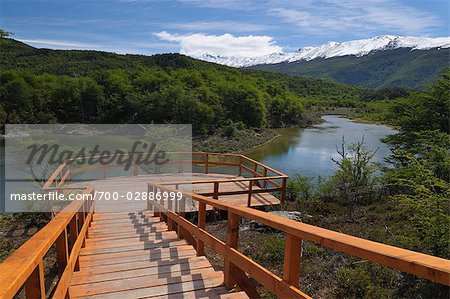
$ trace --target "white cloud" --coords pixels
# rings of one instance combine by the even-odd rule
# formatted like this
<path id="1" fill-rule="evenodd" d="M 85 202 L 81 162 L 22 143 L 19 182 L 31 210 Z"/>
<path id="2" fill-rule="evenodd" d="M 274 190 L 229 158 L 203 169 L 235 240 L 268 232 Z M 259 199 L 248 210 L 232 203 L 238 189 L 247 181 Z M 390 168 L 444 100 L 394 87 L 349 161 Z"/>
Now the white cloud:
<path id="1" fill-rule="evenodd" d="M 198 57 L 204 54 L 226 56 L 255 57 L 282 51 L 282 48 L 276 44 L 272 37 L 268 36 L 258 36 L 254 35 L 244 36 L 234 36 L 228 33 L 221 35 L 208 35 L 201 33 L 181 35 L 173 34 L 164 31 L 153 34 L 162 40 L 179 43 L 180 53 Z"/>
<path id="2" fill-rule="evenodd" d="M 250 23 L 244 22 L 222 21 L 216 21 L 212 22 L 204 21 L 198 21 L 200 22 L 180 23 L 171 23 L 163 25 L 167 28 L 172 29 L 177 29 L 189 31 L 217 30 L 225 30 L 235 32 L 252 32 L 263 31 L 269 29 L 269 26 L 261 24 Z"/>
<path id="3" fill-rule="evenodd" d="M 328 35 L 332 32 L 361 32 L 365 33 L 373 31 L 387 31 L 408 34 L 413 34 L 424 33 L 435 27 L 440 25 L 439 19 L 425 12 L 413 7 L 403 4 L 396 0 L 369 0 L 365 1 L 353 0 L 321 0 L 314 2 L 302 2 L 300 1 L 296 3 L 280 1 L 276 2 L 279 7 L 272 7 L 269 11 L 270 14 L 280 17 L 287 22 L 292 24 L 306 33 L 311 33 L 323 35 Z"/>
<path id="4" fill-rule="evenodd" d="M 223 9 L 246 10 L 250 10 L 255 8 L 259 3 L 254 1 L 246 0 L 178 0 L 179 2 L 200 7 L 211 8 Z"/>

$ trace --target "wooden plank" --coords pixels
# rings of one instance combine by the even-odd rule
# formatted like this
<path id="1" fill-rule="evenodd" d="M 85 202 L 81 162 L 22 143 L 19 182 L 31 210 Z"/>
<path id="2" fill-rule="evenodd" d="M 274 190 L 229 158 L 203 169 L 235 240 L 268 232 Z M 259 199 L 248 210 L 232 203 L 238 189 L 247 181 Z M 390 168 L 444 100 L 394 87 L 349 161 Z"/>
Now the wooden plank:
<path id="1" fill-rule="evenodd" d="M 144 268 L 148 268 L 164 266 L 177 264 L 192 263 L 203 261 L 206 261 L 205 257 L 190 256 L 185 258 L 171 259 L 162 260 L 142 261 L 136 261 L 132 262 L 106 265 L 98 265 L 94 267 L 84 268 L 80 271 L 73 274 L 73 277 L 79 277 L 88 275 L 101 274 L 128 270 L 132 270 Z"/>
<path id="2" fill-rule="evenodd" d="M 55 298 L 66 298 L 74 270 L 76 266 L 80 251 L 83 246 L 84 242 L 89 226 L 89 224 L 93 215 L 93 204 L 86 208 L 86 218 L 80 230 L 79 235 L 74 245 L 67 265 L 54 291 L 53 296 Z"/>
<path id="3" fill-rule="evenodd" d="M 69 256 L 68 240 L 67 229 L 64 229 L 63 231 L 57 239 L 55 243 L 55 245 L 57 256 L 58 272 L 61 276 L 68 262 Z"/>
<path id="4" fill-rule="evenodd" d="M 202 229 L 205 229 L 206 223 L 206 205 L 203 203 L 199 203 L 198 216 L 198 227 Z M 202 256 L 205 254 L 204 247 L 204 243 L 198 238 L 196 238 L 197 244 L 196 248 L 197 252 L 197 256 Z"/>
<path id="5" fill-rule="evenodd" d="M 300 238 L 287 234 L 286 236 L 284 248 L 284 263 L 283 280 L 293 286 L 297 288 L 299 287 L 300 271 L 300 265 L 302 250 L 302 241 Z"/>
<path id="6" fill-rule="evenodd" d="M 191 281 L 222 277 L 224 275 L 220 272 L 215 271 L 211 268 L 199 269 L 192 270 L 192 273 L 188 275 L 175 276 L 171 276 L 171 273 L 160 274 L 152 276 L 136 277 L 126 279 L 79 285 L 70 288 L 70 295 L 72 298 L 93 296 L 131 290 L 175 284 Z"/>
<path id="7" fill-rule="evenodd" d="M 156 224 L 147 224 L 132 226 L 133 225 L 116 228 L 112 227 L 97 228 L 93 227 L 90 233 L 95 235 L 96 234 L 105 234 L 112 233 L 135 232 L 139 232 L 147 229 L 154 228 L 166 227 L 168 226 L 164 223 L 160 223 Z"/>
<path id="8" fill-rule="evenodd" d="M 175 220 L 187 230 L 196 235 L 203 240 L 205 244 L 209 246 L 219 254 L 227 257 L 233 264 L 238 265 L 240 269 L 249 274 L 268 289 L 277 295 L 282 298 L 311 298 L 299 290 L 289 285 L 280 278 L 271 272 L 235 249 L 230 247 L 222 241 L 205 231 L 200 229 L 190 222 L 176 214 L 169 211 L 168 216 Z"/>
<path id="9" fill-rule="evenodd" d="M 28 278 L 25 283 L 25 292 L 26 298 L 35 299 L 44 299 L 45 297 L 45 293 L 44 272 L 43 263 L 44 262 L 40 261 L 37 266 Z"/>
<path id="10" fill-rule="evenodd" d="M 227 232 L 226 243 L 229 247 L 234 248 L 238 248 L 239 227 L 240 221 L 240 217 L 232 213 L 228 213 L 228 221 Z M 237 277 L 233 277 L 234 270 L 232 269 L 236 267 L 226 256 L 224 262 L 224 284 L 226 288 L 230 289 L 234 288 L 234 287 L 237 282 Z"/>
<path id="11" fill-rule="evenodd" d="M 191 245 L 183 244 L 175 246 L 162 248 L 144 249 L 139 250 L 116 252 L 110 253 L 94 254 L 90 255 L 80 256 L 80 263 L 87 262 L 91 262 L 104 260 L 117 259 L 125 257 L 134 256 L 139 256 L 144 255 L 150 258 L 155 258 L 161 255 L 165 254 L 169 254 L 173 256 L 184 250 L 192 249 Z"/>
<path id="12" fill-rule="evenodd" d="M 93 296 L 85 297 L 78 297 L 81 298 L 104 298 L 108 299 L 113 298 L 126 299 L 145 298 L 158 296 L 165 295 L 170 295 L 174 293 L 185 292 L 191 291 L 220 286 L 224 278 L 220 277 L 206 279 L 183 282 L 176 284 L 163 285 L 154 287 L 131 290 L 106 294 L 102 295 Z"/>
<path id="13" fill-rule="evenodd" d="M 91 249 L 87 248 L 81 251 L 80 255 L 88 255 L 104 253 L 108 253 L 135 250 L 150 249 L 161 247 L 169 247 L 179 245 L 185 245 L 186 241 L 182 239 L 174 239 L 170 241 L 160 240 L 162 241 L 157 241 L 147 244 L 143 244 L 130 246 L 126 246 L 118 248 L 109 248 Z"/>
<path id="14" fill-rule="evenodd" d="M 450 285 L 450 260 L 440 258 L 392 246 L 363 239 L 302 223 L 246 207 L 238 207 L 222 201 L 213 200 L 199 195 L 187 194 L 199 202 L 203 202 L 216 208 L 230 212 L 246 218 L 252 220 L 293 235 L 301 239 L 311 241 L 327 247 L 377 263 L 446 285 Z"/>
<path id="15" fill-rule="evenodd" d="M 185 271 L 191 271 L 192 269 L 207 268 L 211 267 L 210 263 L 206 260 L 196 260 L 196 261 L 185 263 L 169 265 L 165 265 L 160 267 L 155 267 L 122 271 L 100 274 L 91 275 L 85 276 L 74 276 L 71 282 L 72 285 L 100 282 L 103 281 L 117 280 L 126 279 L 131 277 L 135 277 L 153 275 L 164 273 L 176 272 Z"/>
<path id="16" fill-rule="evenodd" d="M 31 237 L 28 241 L 15 251 L 5 260 L 0 265 L 0 291 L 1 289 L 0 298 L 10 298 L 14 296 L 23 285 L 36 268 L 39 263 L 62 232 L 66 227 L 77 209 L 82 206 L 82 201 L 73 201 L 44 227 Z M 84 193 L 92 192 L 92 188 L 87 188 Z"/>
<path id="17" fill-rule="evenodd" d="M 132 233 L 136 234 L 137 233 L 149 233 L 162 230 L 167 230 L 167 226 L 164 222 L 160 225 L 156 225 L 145 227 L 141 227 L 137 229 L 124 229 L 122 230 L 114 229 L 94 230 L 90 231 L 91 236 L 102 237 L 100 236 L 119 235 L 123 235 Z"/>
<path id="18" fill-rule="evenodd" d="M 171 237 L 176 236 L 176 233 L 172 231 L 162 230 L 156 232 L 140 234 L 133 234 L 122 236 L 124 235 L 115 235 L 107 237 L 98 237 L 91 239 L 86 240 L 86 244 L 88 247 L 91 246 L 107 245 L 120 244 L 125 241 L 132 243 L 149 241 L 166 239 Z"/>
<path id="19" fill-rule="evenodd" d="M 171 241 L 177 239 L 179 239 L 175 232 L 167 231 L 163 233 L 165 234 L 159 233 L 151 238 L 147 237 L 147 238 L 141 238 L 137 234 L 138 238 L 119 239 L 115 240 L 99 241 L 92 240 L 92 241 L 87 248 L 87 250 L 93 250 L 105 248 L 116 248 L 129 246 L 140 245 L 153 244 L 164 241 Z"/>
<path id="20" fill-rule="evenodd" d="M 231 292 L 223 287 L 216 287 L 212 288 L 207 288 L 199 290 L 192 291 L 186 292 L 172 293 L 169 295 L 160 296 L 152 297 L 147 297 L 145 298 L 160 299 L 196 299 L 200 298 L 219 299 L 246 299 L 249 297 L 243 292 Z"/>
<path id="21" fill-rule="evenodd" d="M 171 249 L 181 249 L 177 251 L 173 250 L 169 251 L 159 251 L 157 255 L 153 252 L 147 250 L 139 251 L 131 251 L 129 255 L 120 257 L 104 259 L 97 259 L 90 261 L 82 261 L 81 266 L 86 268 L 93 267 L 110 265 L 135 262 L 138 261 L 140 262 L 145 261 L 156 261 L 163 262 L 167 260 L 181 259 L 195 257 L 196 253 L 194 249 L 190 246 L 186 246 L 184 249 L 182 245 L 178 247 L 168 248 Z"/>
<path id="22" fill-rule="evenodd" d="M 246 274 L 239 268 L 235 266 L 230 268 L 231 274 L 231 275 L 241 289 L 244 290 L 248 297 L 253 299 L 257 299 L 261 298 L 255 287 Z"/>

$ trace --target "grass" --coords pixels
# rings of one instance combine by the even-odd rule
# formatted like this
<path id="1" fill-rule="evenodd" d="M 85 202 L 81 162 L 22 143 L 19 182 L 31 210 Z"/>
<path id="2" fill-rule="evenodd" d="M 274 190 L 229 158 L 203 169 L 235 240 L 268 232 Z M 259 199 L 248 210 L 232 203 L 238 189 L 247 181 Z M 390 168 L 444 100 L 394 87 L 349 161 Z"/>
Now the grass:
<path id="1" fill-rule="evenodd" d="M 300 285 L 300 290 L 315 298 L 449 298 L 449 289 L 444 286 L 426 281 L 393 269 L 360 259 L 304 240 L 302 250 Z M 378 202 L 373 204 L 360 206 L 355 210 L 355 217 L 353 221 L 347 221 L 347 210 L 338 204 L 319 201 L 311 205 L 303 204 L 300 209 L 298 203 L 288 203 L 287 210 L 301 210 L 304 216 L 302 222 L 363 238 L 418 251 L 417 246 L 420 242 L 416 236 L 414 230 L 405 219 L 409 216 L 406 211 L 399 206 L 391 202 Z M 284 243 L 284 234 L 280 232 L 264 232 L 252 230 L 245 220 L 239 233 L 239 250 L 280 277 L 283 273 Z M 224 241 L 226 232 L 226 220 L 207 224 L 207 230 Z M 212 249 L 207 248 L 206 252 L 209 259 L 218 271 L 223 269 L 223 258 L 215 253 Z M 255 282 L 259 291 L 263 298 L 276 298 L 272 294 Z"/>

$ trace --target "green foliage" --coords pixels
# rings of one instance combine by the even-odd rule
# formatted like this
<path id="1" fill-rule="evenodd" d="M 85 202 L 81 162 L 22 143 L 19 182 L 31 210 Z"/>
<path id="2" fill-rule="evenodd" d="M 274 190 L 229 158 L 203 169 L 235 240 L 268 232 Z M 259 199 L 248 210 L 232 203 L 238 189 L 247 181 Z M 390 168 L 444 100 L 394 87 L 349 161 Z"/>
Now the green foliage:
<path id="1" fill-rule="evenodd" d="M 391 198 L 403 204 L 411 210 L 411 220 L 423 242 L 425 248 L 435 255 L 446 257 L 450 257 L 448 249 L 450 245 L 448 237 L 450 230 L 450 217 L 449 213 L 450 195 L 450 178 L 449 174 L 450 164 L 450 154 L 448 150 L 450 143 L 449 135 L 438 131 L 422 131 L 420 132 L 404 132 L 391 136 L 386 140 L 392 149 L 393 153 L 388 160 L 395 168 L 385 168 L 385 178 L 388 185 Z"/>
<path id="2" fill-rule="evenodd" d="M 2 70 L 0 74 L 0 94 L 2 101 L 0 108 L 0 118 L 6 123 L 50 123 L 63 122 L 104 123 L 192 123 L 195 135 L 202 136 L 216 131 L 229 121 L 251 128 L 302 126 L 310 123 L 315 116 L 303 107 L 311 101 L 322 99 L 330 100 L 350 98 L 356 102 L 361 93 L 358 89 L 327 81 L 286 76 L 254 71 L 236 69 L 200 61 L 179 54 L 169 54 L 149 56 L 135 55 L 122 55 L 93 51 L 60 51 L 34 48 L 12 39 L 0 40 L 2 48 L 0 58 Z"/>
<path id="3" fill-rule="evenodd" d="M 385 267 L 371 264 L 366 264 L 358 265 L 351 267 L 344 267 L 338 270 L 337 275 L 337 285 L 336 298 L 363 298 L 367 299 L 390 298 L 397 298 L 400 296 L 396 293 L 396 289 L 400 276 L 396 271 Z"/>
<path id="4" fill-rule="evenodd" d="M 276 235 L 272 235 L 266 239 L 262 246 L 260 256 L 261 254 L 261 258 L 267 261 L 274 262 L 278 262 L 282 263 L 284 258 L 284 238 L 280 236 Z"/>
<path id="5" fill-rule="evenodd" d="M 252 128 L 302 126 L 309 124 L 314 120 L 316 107 L 330 106 L 343 107 L 367 107 L 360 97 L 370 91 L 325 80 L 295 77 L 246 69 L 236 69 L 197 60 L 179 54 L 168 54 L 148 56 L 138 55 L 119 55 L 105 52 L 89 51 L 37 49 L 12 39 L 0 38 L 0 67 L 0 94 L 2 101 L 0 108 L 0 118 L 9 123 L 46 123 L 50 122 L 119 123 L 147 122 L 164 123 L 193 123 L 194 134 L 202 136 L 214 132 L 229 120 Z"/>
<path id="6" fill-rule="evenodd" d="M 293 177 L 289 179 L 287 184 L 286 191 L 286 199 L 290 201 L 299 201 L 312 202 L 319 199 L 321 196 L 321 188 L 323 184 L 323 181 L 320 177 L 315 183 L 313 177 L 303 176 L 298 174 Z"/>
<path id="7" fill-rule="evenodd" d="M 0 28 L 0 38 L 2 38 L 10 36 L 14 33 L 10 32 L 9 32 L 5 30 Z"/>
<path id="8" fill-rule="evenodd" d="M 399 86 L 402 87 L 418 89 L 425 88 L 428 83 L 435 79 L 442 68 L 448 64 L 448 60 L 450 49 L 432 49 L 425 51 L 412 51 L 406 48 L 387 51 L 378 51 L 371 54 L 360 57 L 350 56 L 334 57 L 326 59 L 316 59 L 309 61 L 301 61 L 294 63 L 284 63 L 255 66 L 251 68 L 269 71 L 299 76 L 306 76 L 316 78 L 331 79 L 346 84 L 370 88 L 382 88 Z"/>
<path id="9" fill-rule="evenodd" d="M 450 146 L 449 126 L 450 112 L 450 69 L 446 68 L 435 82 L 430 85 L 429 91 L 411 97 L 393 105 L 390 112 L 398 114 L 398 123 L 401 128 L 400 133 L 388 137 L 384 140 L 390 147 L 393 153 L 387 160 L 393 167 L 388 167 L 384 169 L 386 183 L 392 199 L 404 205 L 411 211 L 411 222 L 415 227 L 420 238 L 424 240 L 423 247 L 432 254 L 448 258 L 450 255 L 449 251 L 450 215 L 449 211 L 450 197 Z"/>
<path id="10" fill-rule="evenodd" d="M 349 218 L 353 219 L 353 211 L 356 205 L 371 202 L 374 198 L 376 183 L 374 175 L 375 169 L 372 159 L 376 151 L 366 150 L 363 136 L 362 140 L 347 147 L 343 137 L 341 147 L 337 149 L 339 155 L 339 159 L 332 159 L 339 168 L 336 172 L 326 183 L 325 189 L 326 196 L 341 203 L 349 209 Z"/>

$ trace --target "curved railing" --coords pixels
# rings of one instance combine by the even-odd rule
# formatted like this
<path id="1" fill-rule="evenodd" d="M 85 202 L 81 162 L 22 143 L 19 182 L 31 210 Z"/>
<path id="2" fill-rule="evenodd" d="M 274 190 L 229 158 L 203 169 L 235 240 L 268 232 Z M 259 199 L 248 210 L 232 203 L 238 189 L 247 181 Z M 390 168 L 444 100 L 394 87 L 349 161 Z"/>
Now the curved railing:
<path id="1" fill-rule="evenodd" d="M 46 298 L 46 293 L 44 279 L 44 266 L 43 259 L 53 245 L 55 245 L 57 259 L 59 279 L 56 289 L 52 292 L 54 298 L 65 298 L 70 282 L 73 271 L 77 270 L 79 266 L 78 257 L 81 249 L 85 244 L 85 240 L 88 236 L 88 228 L 92 220 L 94 200 L 81 200 L 79 201 L 74 201 L 59 213 L 43 228 L 35 234 L 19 248 L 0 264 L 0 298 L 13 298 L 24 286 L 26 298 Z M 83 194 L 90 194 L 93 198 L 93 187 L 88 187 L 83 190 Z"/>
<path id="2" fill-rule="evenodd" d="M 227 167 L 234 168 L 237 178 L 229 179 L 215 179 L 194 181 L 176 182 L 178 185 L 189 184 L 212 183 L 214 191 L 203 195 L 212 196 L 216 198 L 223 195 L 244 194 L 248 194 L 248 204 L 250 207 L 252 194 L 272 192 L 279 192 L 280 201 L 284 204 L 286 193 L 285 191 L 286 187 L 287 175 L 264 164 L 241 154 L 227 153 L 189 152 L 167 152 L 168 155 L 176 156 L 178 159 L 170 159 L 167 165 L 178 165 L 178 172 L 183 172 L 184 166 L 189 163 L 193 166 L 203 166 L 203 173 L 208 174 L 215 167 Z M 78 159 L 73 159 L 66 161 L 56 169 L 45 184 L 43 189 L 55 189 L 64 188 L 64 183 L 68 182 L 72 176 L 79 173 L 96 171 L 100 170 L 102 174 L 102 179 L 108 177 L 108 168 L 123 167 L 116 165 L 95 165 L 84 167 L 72 167 L 71 164 Z M 220 192 L 220 184 L 229 182 L 242 183 L 247 182 L 248 186 L 245 190 L 226 192 Z M 133 175 L 139 175 L 139 165 L 132 163 Z M 254 185 L 258 185 L 258 189 L 254 190 Z M 192 159 L 185 159 L 187 155 Z M 137 155 L 141 153 L 133 153 Z M 250 177 L 242 177 L 246 175 Z M 171 182 L 166 183 L 171 185 Z"/>
<path id="3" fill-rule="evenodd" d="M 281 298 L 311 298 L 299 289 L 301 254 L 303 240 L 310 241 L 350 255 L 355 256 L 426 279 L 446 285 L 450 285 L 450 261 L 440 258 L 363 239 L 291 220 L 247 207 L 237 206 L 196 194 L 169 188 L 165 185 L 149 182 L 147 192 L 155 194 L 159 192 L 182 192 L 186 200 L 195 200 L 198 204 L 198 221 L 196 225 L 184 218 L 183 213 L 175 213 L 171 207 L 175 204 L 170 201 L 164 201 L 162 197 L 155 201 L 148 201 L 148 209 L 154 211 L 154 216 L 158 216 L 167 223 L 169 229 L 176 230 L 179 235 L 191 243 L 196 249 L 198 255 L 204 255 L 204 245 L 207 245 L 224 257 L 225 262 L 224 266 L 225 286 L 232 289 L 237 284 L 252 297 L 257 297 L 256 290 L 248 280 L 247 274 L 269 290 Z M 281 278 L 243 254 L 238 249 L 238 237 L 240 218 L 252 220 L 285 233 L 284 262 L 284 272 Z M 205 230 L 207 205 L 228 213 L 228 224 L 226 241 L 224 242 Z"/>
<path id="4" fill-rule="evenodd" d="M 94 200 L 84 200 L 82 201 L 73 201 L 53 218 L 45 227 L 40 230 L 5 260 L 0 265 L 0 298 L 12 298 L 24 287 L 26 298 L 45 298 L 48 294 L 56 298 L 66 298 L 73 272 L 79 270 L 78 257 L 88 235 L 89 226 L 93 216 L 94 208 Z M 169 163 L 178 165 L 178 171 L 183 172 L 183 165 L 190 163 L 196 166 L 201 165 L 205 174 L 210 172 L 213 167 L 225 166 L 236 168 L 236 176 L 240 177 L 247 173 L 253 177 L 242 179 L 252 182 L 259 182 L 261 190 L 268 192 L 279 191 L 283 199 L 287 176 L 280 172 L 252 159 L 240 154 L 230 154 L 196 152 L 192 153 L 169 153 L 179 157 Z M 82 189 L 83 194 L 94 194 L 94 189 L 90 187 L 78 187 L 64 184 L 70 181 L 73 176 L 78 173 L 101 170 L 103 178 L 107 177 L 109 167 L 117 167 L 119 166 L 96 165 L 85 167 L 73 167 L 70 162 L 75 160 L 67 160 L 56 169 L 43 186 L 43 191 Z M 52 246 L 55 246 L 57 258 L 59 278 L 55 288 L 50 291 L 46 291 L 44 281 L 44 266 L 43 259 Z M 139 175 L 139 166 L 134 164 L 133 175 Z M 186 155 L 192 155 L 192 161 L 186 159 Z M 221 183 L 220 179 L 217 186 Z"/>

